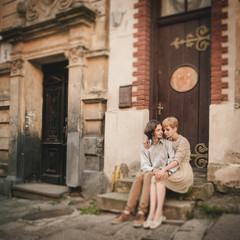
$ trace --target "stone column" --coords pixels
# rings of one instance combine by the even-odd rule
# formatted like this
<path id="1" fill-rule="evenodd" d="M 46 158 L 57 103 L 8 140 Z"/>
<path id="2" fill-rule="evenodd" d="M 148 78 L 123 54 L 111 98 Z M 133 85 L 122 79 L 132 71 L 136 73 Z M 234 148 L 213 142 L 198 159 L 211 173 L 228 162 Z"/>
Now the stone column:
<path id="1" fill-rule="evenodd" d="M 69 69 L 68 92 L 68 126 L 67 149 L 66 177 L 66 182 L 67 186 L 72 187 L 77 187 L 81 185 L 81 172 L 84 168 L 84 158 L 80 156 L 83 154 L 81 148 L 81 142 L 80 144 L 82 133 L 81 110 L 81 92 L 83 79 L 84 75 L 85 61 L 85 50 L 83 46 L 77 46 L 67 50 L 66 54 L 69 60 Z"/>
<path id="2" fill-rule="evenodd" d="M 24 102 L 23 95 L 24 97 L 23 90 L 23 61 L 20 57 L 19 59 L 13 60 L 11 65 L 10 84 L 10 120 L 9 149 L 8 175 L 5 181 L 9 183 L 6 191 L 10 191 L 10 184 L 14 184 L 14 183 L 22 181 L 23 169 L 23 160 L 22 137 L 21 124 L 24 118 L 24 111 L 22 111 Z"/>

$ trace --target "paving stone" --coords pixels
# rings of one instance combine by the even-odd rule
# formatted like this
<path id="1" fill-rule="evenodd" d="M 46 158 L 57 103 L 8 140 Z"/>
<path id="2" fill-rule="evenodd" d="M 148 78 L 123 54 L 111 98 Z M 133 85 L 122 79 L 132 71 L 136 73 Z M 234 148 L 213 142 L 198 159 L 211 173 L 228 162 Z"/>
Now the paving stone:
<path id="1" fill-rule="evenodd" d="M 239 240 L 240 238 L 240 224 L 239 226 L 240 220 L 240 215 L 230 214 L 223 214 L 212 228 L 208 230 L 203 240 L 216 240 L 214 239 L 221 240 Z"/>
<path id="2" fill-rule="evenodd" d="M 22 219 L 27 220 L 35 220 L 47 218 L 52 218 L 67 215 L 69 215 L 73 213 L 73 210 L 71 209 L 63 208 L 59 208 L 61 209 L 47 210 L 28 214 L 22 217 Z"/>
<path id="3" fill-rule="evenodd" d="M 188 221 L 181 227 L 180 227 L 178 231 L 175 235 L 173 239 L 174 240 L 184 240 L 188 239 L 195 240 L 202 240 L 202 238 L 206 230 L 213 224 L 213 220 L 205 219 L 193 219 L 189 221 Z"/>
<path id="4" fill-rule="evenodd" d="M 91 232 L 87 232 L 82 230 L 74 229 L 69 229 L 67 230 L 58 232 L 46 237 L 39 239 L 50 240 L 67 240 L 65 239 L 77 240 L 81 239 L 86 240 L 112 240 L 112 237 L 108 237 L 100 234 L 96 234 Z"/>
<path id="5" fill-rule="evenodd" d="M 78 205 L 68 206 L 66 200 L 57 205 L 51 205 L 51 202 L 47 202 L 32 200 L 26 200 L 14 198 L 12 200 L 6 199 L 0 199 L 0 220 L 4 219 L 0 225 L 0 240 L 49 240 L 57 239 L 60 240 L 64 239 L 73 240 L 77 239 L 96 240 L 153 240 L 161 239 L 162 240 L 216 240 L 234 240 L 239 239 L 240 234 L 239 231 L 240 214 L 224 214 L 219 219 L 215 219 L 205 216 L 205 218 L 197 218 L 190 220 L 186 220 L 185 224 L 171 225 L 167 223 L 162 224 L 159 228 L 152 230 L 133 227 L 133 221 L 127 222 L 112 226 L 111 222 L 118 214 L 106 213 L 99 215 L 81 215 L 77 209 Z M 36 210 L 38 206 L 41 210 L 48 209 L 54 209 L 68 207 L 74 209 L 74 214 L 61 216 L 48 219 L 41 219 L 33 221 L 26 221 L 21 218 L 30 210 L 34 208 Z"/>
<path id="6" fill-rule="evenodd" d="M 147 235 L 151 230 L 147 230 L 142 228 L 134 228 L 131 221 L 131 224 L 124 224 L 124 227 L 123 227 L 116 232 L 118 233 L 115 234 L 113 239 L 116 240 L 139 240 L 143 239 L 143 237 Z"/>
<path id="7" fill-rule="evenodd" d="M 171 240 L 174 236 L 178 230 L 179 228 L 180 227 L 169 225 L 162 224 L 159 228 L 158 228 L 154 230 L 150 230 L 150 233 L 146 235 L 146 236 L 141 239 L 144 240 L 157 240 L 161 239 L 166 240 Z"/>

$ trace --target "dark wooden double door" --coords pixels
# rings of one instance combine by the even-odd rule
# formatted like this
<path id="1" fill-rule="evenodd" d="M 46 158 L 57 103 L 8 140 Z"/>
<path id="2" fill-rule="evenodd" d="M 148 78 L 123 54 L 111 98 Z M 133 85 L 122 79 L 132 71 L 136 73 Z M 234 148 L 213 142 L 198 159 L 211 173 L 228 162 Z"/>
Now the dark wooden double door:
<path id="1" fill-rule="evenodd" d="M 65 185 L 66 167 L 66 152 L 67 130 L 67 115 L 68 83 L 68 79 L 67 62 L 59 62 L 61 63 L 50 64 L 43 66 L 44 79 L 43 86 L 43 103 L 42 144 L 42 182 Z"/>
<path id="2" fill-rule="evenodd" d="M 174 116 L 178 118 L 179 122 L 179 133 L 186 137 L 189 141 L 191 146 L 192 158 L 191 162 L 194 167 L 205 168 L 207 163 L 207 155 L 209 124 L 210 85 L 210 9 L 203 11 L 156 19 L 155 32 L 152 54 L 153 58 L 152 67 L 153 67 L 150 97 L 151 118 L 156 118 L 161 121 L 169 116 Z M 195 150 L 196 146 L 197 152 L 203 154 L 202 157 L 197 156 Z M 191 84 L 187 83 L 188 80 Z"/>

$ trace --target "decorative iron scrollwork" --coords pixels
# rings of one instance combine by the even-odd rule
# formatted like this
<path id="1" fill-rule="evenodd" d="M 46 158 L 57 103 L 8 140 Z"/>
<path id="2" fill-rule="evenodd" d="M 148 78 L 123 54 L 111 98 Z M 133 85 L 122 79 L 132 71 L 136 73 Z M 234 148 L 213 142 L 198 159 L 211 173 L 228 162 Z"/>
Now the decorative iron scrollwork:
<path id="1" fill-rule="evenodd" d="M 207 25 L 203 25 L 199 27 L 198 27 L 196 31 L 196 37 L 191 33 L 187 34 L 186 39 L 179 40 L 181 39 L 178 36 L 170 45 L 170 46 L 174 46 L 177 50 L 178 49 L 180 45 L 186 44 L 186 47 L 189 48 L 193 46 L 196 41 L 196 49 L 199 51 L 205 51 L 210 43 L 210 34 L 206 34 L 210 31 L 209 30 L 206 26 Z"/>
<path id="2" fill-rule="evenodd" d="M 204 143 L 200 143 L 195 146 L 195 153 L 193 154 L 191 154 L 191 158 L 195 158 L 194 162 L 196 167 L 199 168 L 205 168 L 207 166 L 208 160 L 208 149 Z"/>

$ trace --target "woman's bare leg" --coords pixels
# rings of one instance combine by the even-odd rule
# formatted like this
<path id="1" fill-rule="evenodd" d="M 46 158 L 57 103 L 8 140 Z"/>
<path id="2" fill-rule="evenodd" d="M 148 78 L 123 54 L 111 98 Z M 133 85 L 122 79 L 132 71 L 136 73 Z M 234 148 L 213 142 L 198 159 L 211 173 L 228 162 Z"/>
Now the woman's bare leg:
<path id="1" fill-rule="evenodd" d="M 161 217 L 163 214 L 162 210 L 163 208 L 164 201 L 165 199 L 166 189 L 164 181 L 159 181 L 161 182 L 156 182 L 157 201 L 157 207 L 154 218 L 154 221 L 160 221 Z"/>
<path id="2" fill-rule="evenodd" d="M 152 221 L 154 218 L 156 209 L 157 199 L 157 195 L 156 182 L 151 182 L 150 189 L 150 209 L 149 214 L 147 220 L 148 221 Z"/>

